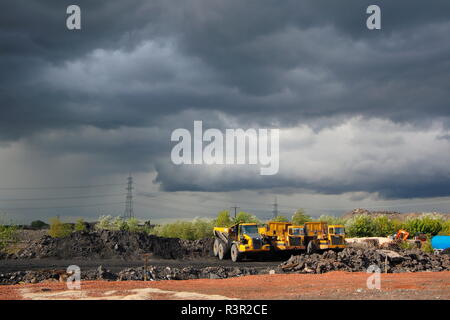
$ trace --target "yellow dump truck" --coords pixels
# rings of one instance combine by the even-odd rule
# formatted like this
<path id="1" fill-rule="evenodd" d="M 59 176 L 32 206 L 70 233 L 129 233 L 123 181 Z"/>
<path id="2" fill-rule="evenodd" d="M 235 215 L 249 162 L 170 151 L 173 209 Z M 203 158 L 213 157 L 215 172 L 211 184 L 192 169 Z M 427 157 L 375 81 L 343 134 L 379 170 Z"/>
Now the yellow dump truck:
<path id="1" fill-rule="evenodd" d="M 303 250 L 305 249 L 304 240 L 304 226 L 293 226 L 292 223 L 286 222 L 268 222 L 266 226 L 260 228 L 260 232 L 267 242 L 271 243 L 271 248 L 276 251 L 288 251 Z"/>
<path id="2" fill-rule="evenodd" d="M 305 238 L 305 242 L 306 248 L 307 253 L 313 253 L 320 250 L 338 250 L 342 249 L 346 247 L 345 242 L 345 230 L 343 225 L 329 225 L 325 222 L 306 222 L 304 225 Z"/>
<path id="3" fill-rule="evenodd" d="M 244 257 L 248 255 L 255 255 L 270 251 L 270 244 L 266 243 L 260 233 L 256 223 L 241 223 L 228 228 L 216 227 L 214 229 L 214 238 L 213 250 L 214 256 L 217 256 L 220 260 L 227 259 L 230 255 L 233 262 L 239 261 Z"/>

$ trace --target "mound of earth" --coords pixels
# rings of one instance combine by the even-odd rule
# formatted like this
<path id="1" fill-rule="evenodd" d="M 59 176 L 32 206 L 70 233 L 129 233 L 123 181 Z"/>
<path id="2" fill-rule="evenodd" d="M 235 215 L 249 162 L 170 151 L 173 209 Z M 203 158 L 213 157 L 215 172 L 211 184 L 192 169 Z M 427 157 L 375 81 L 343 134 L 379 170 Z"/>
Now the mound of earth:
<path id="1" fill-rule="evenodd" d="M 182 259 L 209 256 L 212 245 L 212 240 L 208 239 L 196 240 L 192 241 L 175 238 L 165 238 L 147 234 L 142 232 L 100 230 L 91 232 L 75 232 L 64 238 L 53 238 L 47 235 L 30 243 L 16 254 L 6 256 L 6 258 L 15 259 L 49 258 L 66 259 L 78 258 L 89 259 L 142 259 L 142 254 L 147 253 L 166 259 Z"/>
<path id="2" fill-rule="evenodd" d="M 374 266 L 379 268 L 381 272 L 393 273 L 406 272 L 431 271 L 450 271 L 450 255 L 446 254 L 437 255 L 425 253 L 419 249 L 394 251 L 383 249 L 369 248 L 347 247 L 342 252 L 327 251 L 322 254 L 300 255 L 291 256 L 291 258 L 279 266 L 282 271 L 287 272 L 310 273 L 323 273 L 331 271 L 342 271 L 357 272 L 366 271 L 369 267 Z"/>
<path id="3" fill-rule="evenodd" d="M 112 272 L 100 266 L 95 270 L 81 271 L 81 280 L 129 281 L 139 281 L 178 280 L 203 279 L 221 279 L 248 275 L 263 274 L 269 273 L 268 269 L 261 269 L 250 267 L 212 267 L 196 268 L 192 267 L 176 268 L 157 266 L 153 266 L 134 268 L 127 268 L 117 273 Z M 7 285 L 25 283 L 56 282 L 63 282 L 67 280 L 68 274 L 63 270 L 43 270 L 41 271 L 22 271 L 0 274 L 0 285 Z"/>

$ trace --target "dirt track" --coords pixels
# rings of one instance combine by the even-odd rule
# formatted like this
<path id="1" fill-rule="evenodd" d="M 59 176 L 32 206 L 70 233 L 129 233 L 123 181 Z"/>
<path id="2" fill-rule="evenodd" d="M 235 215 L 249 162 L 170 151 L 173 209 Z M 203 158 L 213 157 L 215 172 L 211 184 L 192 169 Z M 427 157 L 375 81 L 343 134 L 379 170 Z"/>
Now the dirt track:
<path id="1" fill-rule="evenodd" d="M 6 286 L 0 287 L 0 299 L 169 299 L 314 299 L 439 299 L 450 300 L 450 272 L 428 272 L 393 274 L 381 274 L 381 290 L 367 288 L 366 284 L 368 273 L 331 272 L 324 274 L 283 274 L 250 276 L 217 280 L 209 279 L 147 282 L 139 281 L 115 282 L 91 281 L 82 282 L 81 290 L 67 290 L 65 283 L 45 283 L 25 285 Z"/>
<path id="2" fill-rule="evenodd" d="M 143 260 L 119 260 L 115 259 L 101 260 L 100 259 L 94 260 L 66 259 L 62 260 L 52 259 L 31 259 L 27 260 L 2 260 L 0 264 L 0 273 L 5 273 L 19 271 L 37 270 L 58 269 L 65 269 L 71 265 L 78 265 L 82 270 L 95 269 L 101 265 L 105 268 L 113 272 L 117 272 L 125 268 L 132 267 L 141 267 L 145 264 Z M 155 266 L 184 267 L 197 267 L 222 266 L 227 266 L 234 267 L 238 265 L 230 260 L 225 260 L 221 261 L 216 258 L 210 258 L 206 257 L 193 260 L 149 259 L 148 264 Z M 281 258 L 270 261 L 244 261 L 239 263 L 238 267 L 251 267 L 260 268 L 275 267 L 283 261 Z"/>

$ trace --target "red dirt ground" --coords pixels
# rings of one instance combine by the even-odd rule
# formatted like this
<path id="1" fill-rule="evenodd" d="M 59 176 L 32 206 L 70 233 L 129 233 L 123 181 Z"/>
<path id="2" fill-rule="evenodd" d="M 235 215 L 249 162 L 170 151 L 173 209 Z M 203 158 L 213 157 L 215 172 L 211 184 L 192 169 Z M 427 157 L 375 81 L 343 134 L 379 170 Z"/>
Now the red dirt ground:
<path id="1" fill-rule="evenodd" d="M 432 272 L 389 274 L 381 274 L 381 289 L 368 289 L 366 283 L 369 274 L 365 273 L 332 272 L 324 274 L 283 274 L 248 276 L 236 278 L 222 279 L 176 280 L 148 282 L 138 281 L 111 282 L 101 281 L 82 281 L 81 290 L 68 290 L 65 283 L 52 283 L 26 284 L 7 286 L 0 286 L 0 299 L 138 299 L 285 299 L 432 299 L 441 299 L 450 300 L 450 272 Z"/>

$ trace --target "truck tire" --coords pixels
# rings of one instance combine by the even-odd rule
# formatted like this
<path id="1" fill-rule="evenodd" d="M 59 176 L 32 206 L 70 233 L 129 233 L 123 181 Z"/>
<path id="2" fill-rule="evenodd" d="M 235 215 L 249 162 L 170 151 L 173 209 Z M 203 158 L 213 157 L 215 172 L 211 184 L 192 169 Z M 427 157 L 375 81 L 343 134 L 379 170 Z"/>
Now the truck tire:
<path id="1" fill-rule="evenodd" d="M 219 243 L 220 243 L 219 239 L 216 238 L 214 241 L 213 247 L 213 251 L 214 257 L 217 257 L 219 253 Z"/>
<path id="2" fill-rule="evenodd" d="M 314 242 L 312 241 L 310 241 L 307 246 L 307 252 L 308 254 L 312 254 L 316 252 L 316 246 Z"/>
<path id="3" fill-rule="evenodd" d="M 241 260 L 242 259 L 242 255 L 240 251 L 239 253 L 238 246 L 235 244 L 233 244 L 231 248 L 231 258 L 233 262 L 237 262 Z"/>
<path id="4" fill-rule="evenodd" d="M 219 260 L 224 260 L 226 258 L 227 254 L 226 250 L 227 250 L 225 243 L 224 243 L 220 241 L 219 244 L 218 250 L 218 254 Z"/>

